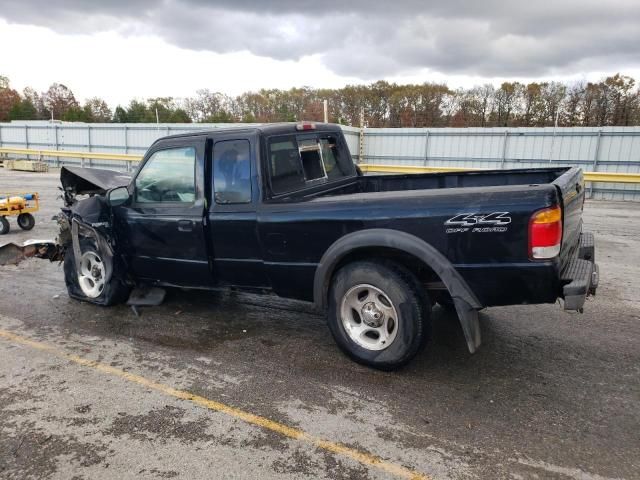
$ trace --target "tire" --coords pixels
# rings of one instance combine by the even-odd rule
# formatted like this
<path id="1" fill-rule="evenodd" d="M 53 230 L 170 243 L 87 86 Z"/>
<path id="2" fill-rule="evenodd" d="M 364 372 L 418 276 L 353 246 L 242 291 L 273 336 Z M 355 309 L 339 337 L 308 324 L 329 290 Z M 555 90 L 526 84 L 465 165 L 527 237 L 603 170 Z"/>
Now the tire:
<path id="1" fill-rule="evenodd" d="M 23 213 L 17 216 L 17 222 L 20 228 L 26 231 L 32 230 L 35 225 L 35 219 L 32 214 L 28 213 Z"/>
<path id="2" fill-rule="evenodd" d="M 340 349 L 356 362 L 381 370 L 394 370 L 408 363 L 424 346 L 430 334 L 430 303 L 416 278 L 405 268 L 393 263 L 355 262 L 343 267 L 334 275 L 329 294 L 328 324 L 331 332 Z"/>
<path id="3" fill-rule="evenodd" d="M 0 216 L 0 235 L 4 235 L 10 232 L 10 225 L 8 220 L 4 216 Z"/>
<path id="4" fill-rule="evenodd" d="M 75 263 L 75 256 L 71 243 L 65 251 L 64 264 L 65 281 L 68 293 L 71 298 L 105 306 L 115 305 L 126 301 L 130 292 L 130 288 L 125 281 L 125 270 L 117 258 L 113 258 L 113 269 L 111 277 L 108 282 L 99 282 L 104 275 L 104 263 L 102 255 L 97 249 L 94 241 L 87 239 L 80 239 L 81 259 L 83 265 L 84 273 L 77 274 Z"/>

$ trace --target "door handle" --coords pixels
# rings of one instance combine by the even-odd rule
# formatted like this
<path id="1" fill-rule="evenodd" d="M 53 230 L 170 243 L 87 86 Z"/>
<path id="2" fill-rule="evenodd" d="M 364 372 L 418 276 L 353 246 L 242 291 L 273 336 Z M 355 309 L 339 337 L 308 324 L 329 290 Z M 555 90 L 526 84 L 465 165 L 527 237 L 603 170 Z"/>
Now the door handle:
<path id="1" fill-rule="evenodd" d="M 182 232 L 189 232 L 193 230 L 193 222 L 190 220 L 179 220 L 178 223 L 178 230 Z"/>

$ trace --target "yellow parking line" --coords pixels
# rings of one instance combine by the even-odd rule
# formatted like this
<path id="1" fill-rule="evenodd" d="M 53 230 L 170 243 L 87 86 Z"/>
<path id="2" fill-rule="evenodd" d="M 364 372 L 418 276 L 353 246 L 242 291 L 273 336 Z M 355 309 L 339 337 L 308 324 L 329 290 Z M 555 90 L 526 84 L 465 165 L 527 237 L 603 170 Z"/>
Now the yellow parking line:
<path id="1" fill-rule="evenodd" d="M 8 331 L 0 330 L 0 337 L 10 341 L 52 354 L 56 356 L 103 373 L 113 375 L 131 382 L 192 403 L 214 411 L 221 412 L 250 424 L 261 427 L 287 437 L 307 443 L 321 449 L 353 460 L 367 466 L 372 467 L 401 478 L 426 480 L 431 478 L 414 470 L 385 460 L 378 456 L 374 455 L 308 434 L 304 431 L 237 408 L 229 405 L 165 385 L 135 374 L 101 363 L 83 358 L 63 351 L 52 345 L 32 340 Z"/>

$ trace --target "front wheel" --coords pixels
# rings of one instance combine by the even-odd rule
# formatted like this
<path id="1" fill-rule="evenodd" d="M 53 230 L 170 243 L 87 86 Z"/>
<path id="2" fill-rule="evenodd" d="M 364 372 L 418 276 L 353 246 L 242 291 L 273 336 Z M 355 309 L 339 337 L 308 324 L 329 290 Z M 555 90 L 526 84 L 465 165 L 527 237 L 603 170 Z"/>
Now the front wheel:
<path id="1" fill-rule="evenodd" d="M 80 239 L 80 272 L 76 270 L 74 250 L 70 244 L 66 250 L 64 260 L 65 283 L 70 297 L 106 306 L 124 302 L 127 298 L 130 290 L 125 281 L 124 270 L 114 257 L 111 276 L 107 280 L 106 260 L 96 247 L 95 243 L 88 239 Z"/>
<path id="2" fill-rule="evenodd" d="M 400 265 L 369 262 L 355 262 L 342 267 L 334 276 L 330 291 L 328 325 L 339 347 L 355 361 L 381 370 L 392 370 L 400 367 L 410 361 L 420 350 L 427 340 L 429 332 L 430 304 L 426 298 L 426 294 L 420 287 L 419 283 L 411 273 Z"/>

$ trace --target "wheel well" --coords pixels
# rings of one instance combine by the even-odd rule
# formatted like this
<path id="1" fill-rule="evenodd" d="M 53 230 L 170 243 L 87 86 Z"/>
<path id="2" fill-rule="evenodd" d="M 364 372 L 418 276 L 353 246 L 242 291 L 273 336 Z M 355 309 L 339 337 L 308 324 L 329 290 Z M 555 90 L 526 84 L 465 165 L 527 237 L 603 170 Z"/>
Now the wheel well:
<path id="1" fill-rule="evenodd" d="M 440 278 L 423 260 L 416 256 L 401 250 L 388 247 L 363 247 L 350 252 L 343 257 L 336 265 L 332 272 L 331 279 L 340 268 L 350 263 L 358 261 L 394 262 L 402 266 L 412 273 L 417 279 L 428 290 L 446 291 L 444 284 Z"/>

